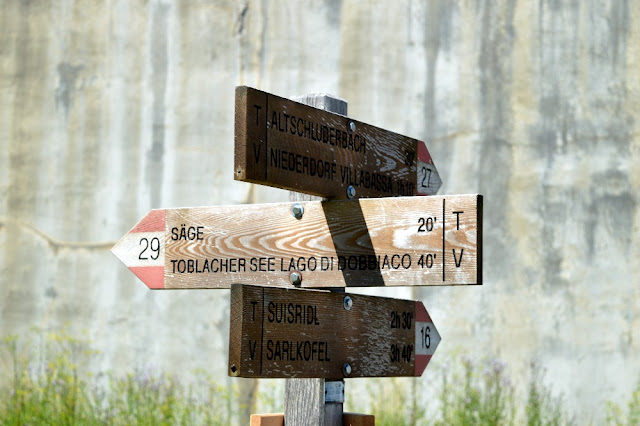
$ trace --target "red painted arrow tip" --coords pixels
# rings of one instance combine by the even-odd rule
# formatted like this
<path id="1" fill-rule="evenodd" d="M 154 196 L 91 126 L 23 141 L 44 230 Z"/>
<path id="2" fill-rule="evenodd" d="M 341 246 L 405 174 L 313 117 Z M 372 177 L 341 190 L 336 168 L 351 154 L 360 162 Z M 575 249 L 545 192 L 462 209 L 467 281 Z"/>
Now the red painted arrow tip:
<path id="1" fill-rule="evenodd" d="M 418 141 L 418 149 L 417 151 L 418 159 L 424 163 L 433 164 L 433 161 L 431 156 L 426 146 L 426 143 L 422 141 Z"/>
<path id="2" fill-rule="evenodd" d="M 422 375 L 432 357 L 432 355 L 416 355 L 415 358 L 415 366 L 414 373 L 415 377 L 418 377 Z"/>
<path id="3" fill-rule="evenodd" d="M 163 208 L 162 210 L 151 210 L 134 228 L 129 231 L 130 233 L 143 232 L 165 232 L 165 224 L 166 212 Z"/>
<path id="4" fill-rule="evenodd" d="M 432 355 L 440 341 L 440 337 L 438 332 L 423 303 L 419 301 L 415 301 L 415 319 L 416 323 L 429 323 L 432 330 L 431 340 L 432 350 L 425 352 L 424 347 L 421 353 L 416 353 L 415 358 L 414 374 L 417 378 L 422 375 L 432 357 Z M 416 348 L 418 348 L 419 336 L 417 328 L 416 331 Z"/>
<path id="5" fill-rule="evenodd" d="M 418 322 L 433 322 L 431 319 L 422 302 L 416 300 L 415 305 L 415 321 Z"/>
<path id="6" fill-rule="evenodd" d="M 133 273 L 151 289 L 157 289 L 164 288 L 164 242 L 166 210 L 152 210 L 129 231 L 111 250 Z M 146 238 L 147 242 L 155 238 L 161 245 L 158 257 L 152 258 L 140 256 L 140 247 Z"/>
<path id="7" fill-rule="evenodd" d="M 130 270 L 143 282 L 151 289 L 164 289 L 164 266 L 156 266 L 154 267 L 129 267 Z"/>

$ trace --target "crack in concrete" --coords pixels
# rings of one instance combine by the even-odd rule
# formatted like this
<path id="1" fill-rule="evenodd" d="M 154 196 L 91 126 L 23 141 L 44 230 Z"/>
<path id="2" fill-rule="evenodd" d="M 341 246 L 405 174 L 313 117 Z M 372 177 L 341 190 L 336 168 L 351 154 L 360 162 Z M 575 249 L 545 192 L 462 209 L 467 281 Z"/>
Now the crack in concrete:
<path id="1" fill-rule="evenodd" d="M 249 7 L 249 5 L 245 3 L 242 8 L 237 18 L 236 23 L 236 29 L 235 31 L 237 35 L 241 35 L 244 32 L 245 28 L 245 20 Z"/>
<path id="2" fill-rule="evenodd" d="M 109 250 L 117 243 L 114 241 L 94 242 L 76 241 L 69 241 L 59 240 L 47 234 L 41 230 L 25 222 L 9 217 L 0 217 L 0 232 L 5 227 L 11 226 L 19 228 L 29 233 L 38 237 L 46 242 L 52 250 L 56 253 L 61 249 L 73 249 L 96 250 Z"/>

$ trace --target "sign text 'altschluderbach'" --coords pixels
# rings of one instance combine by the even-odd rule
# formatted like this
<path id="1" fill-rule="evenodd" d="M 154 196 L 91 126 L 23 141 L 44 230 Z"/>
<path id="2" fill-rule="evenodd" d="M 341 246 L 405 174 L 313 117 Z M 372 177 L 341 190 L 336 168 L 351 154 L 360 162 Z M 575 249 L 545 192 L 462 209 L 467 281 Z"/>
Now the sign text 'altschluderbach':
<path id="1" fill-rule="evenodd" d="M 316 108 L 251 88 L 242 86 L 236 88 L 235 135 L 235 179 L 287 189 L 332 199 L 347 199 L 347 187 L 353 186 L 357 198 L 364 197 L 385 197 L 436 194 L 441 184 L 441 179 L 424 142 L 369 125 L 338 114 Z"/>
<path id="2" fill-rule="evenodd" d="M 292 214 L 294 203 L 263 204 L 153 210 L 122 238 L 112 250 L 148 287 L 156 289 L 183 288 L 228 288 L 234 283 L 291 287 L 293 283 L 301 287 L 392 286 L 482 284 L 482 195 L 453 195 L 425 197 L 404 197 L 334 201 L 318 201 L 300 202 Z"/>
<path id="3" fill-rule="evenodd" d="M 440 337 L 422 302 L 353 294 L 239 285 L 231 286 L 229 374 L 233 376 L 273 378 L 296 377 L 313 378 L 421 376 L 440 341 Z"/>

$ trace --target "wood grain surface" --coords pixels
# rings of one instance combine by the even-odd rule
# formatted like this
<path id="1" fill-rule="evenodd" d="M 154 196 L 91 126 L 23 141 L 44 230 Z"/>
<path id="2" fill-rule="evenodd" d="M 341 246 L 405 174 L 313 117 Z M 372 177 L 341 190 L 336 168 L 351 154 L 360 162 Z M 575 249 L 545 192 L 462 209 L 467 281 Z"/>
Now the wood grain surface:
<path id="1" fill-rule="evenodd" d="M 113 248 L 113 252 L 144 281 L 146 264 L 153 272 L 164 266 L 164 275 L 153 274 L 153 283 L 146 283 L 152 288 L 227 288 L 234 283 L 292 287 L 291 273 L 296 272 L 302 277 L 299 287 L 312 288 L 365 286 L 404 286 L 482 284 L 482 195 L 454 195 L 425 197 L 404 197 L 339 201 L 301 202 L 304 212 L 301 218 L 295 218 L 291 211 L 292 203 L 265 204 L 173 209 L 164 210 L 164 232 L 130 232 Z"/>
<path id="2" fill-rule="evenodd" d="M 389 298 L 311 290 L 286 289 L 274 287 L 238 285 L 231 287 L 230 341 L 229 348 L 229 372 L 230 376 L 273 378 L 306 378 L 317 377 L 334 379 L 353 377 L 421 376 L 440 341 L 440 337 L 422 302 Z M 350 299 L 349 307 L 345 307 L 345 297 Z M 349 364 L 349 371 L 345 372 L 344 365 Z"/>
<path id="3" fill-rule="evenodd" d="M 284 414 L 280 413 L 273 414 L 251 414 L 250 426 L 284 426 Z M 344 412 L 342 421 L 344 426 L 375 426 L 375 416 L 372 415 Z"/>
<path id="4" fill-rule="evenodd" d="M 435 195 L 441 185 L 441 179 L 424 142 L 367 124 L 342 115 L 327 111 L 244 86 L 236 87 L 235 132 L 235 179 L 302 192 L 331 199 L 347 199 L 347 189 L 350 184 L 356 189 L 356 197 L 387 197 L 417 195 Z"/>

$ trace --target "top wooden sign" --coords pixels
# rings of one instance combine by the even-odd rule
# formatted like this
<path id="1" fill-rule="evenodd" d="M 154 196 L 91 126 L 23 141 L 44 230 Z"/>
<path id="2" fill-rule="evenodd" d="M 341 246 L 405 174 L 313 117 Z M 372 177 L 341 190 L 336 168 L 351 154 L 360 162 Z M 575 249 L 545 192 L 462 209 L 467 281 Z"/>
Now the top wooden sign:
<path id="1" fill-rule="evenodd" d="M 368 197 L 383 197 L 436 194 L 441 185 L 441 179 L 424 142 L 401 135 L 333 113 L 244 86 L 236 87 L 235 122 L 235 179 L 306 193 L 332 199 L 342 199 Z M 349 186 L 355 190 L 348 194 Z"/>

